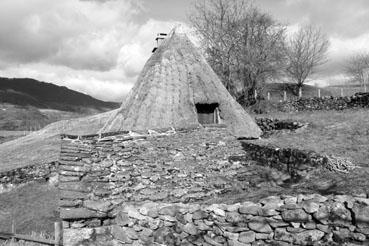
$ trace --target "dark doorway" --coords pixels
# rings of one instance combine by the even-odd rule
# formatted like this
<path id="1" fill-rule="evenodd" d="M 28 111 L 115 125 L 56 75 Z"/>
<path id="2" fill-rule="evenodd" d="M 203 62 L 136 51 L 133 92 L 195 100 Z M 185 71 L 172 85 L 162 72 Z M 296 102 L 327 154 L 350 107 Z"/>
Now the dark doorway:
<path id="1" fill-rule="evenodd" d="M 196 104 L 196 107 L 198 116 L 198 120 L 200 124 L 216 124 L 219 122 L 218 117 L 218 108 L 219 104 L 215 103 L 211 104 Z"/>

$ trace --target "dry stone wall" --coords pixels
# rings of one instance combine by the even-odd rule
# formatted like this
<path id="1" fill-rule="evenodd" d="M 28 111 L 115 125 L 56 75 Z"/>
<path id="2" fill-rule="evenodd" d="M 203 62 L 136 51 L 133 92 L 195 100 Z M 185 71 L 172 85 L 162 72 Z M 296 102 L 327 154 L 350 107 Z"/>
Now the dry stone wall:
<path id="1" fill-rule="evenodd" d="M 54 161 L 53 163 L 49 163 L 40 165 L 36 165 L 19 168 L 3 172 L 0 172 L 0 193 L 7 192 L 19 186 L 26 184 L 30 182 L 46 182 L 51 180 L 49 179 L 57 178 L 57 165 Z"/>
<path id="2" fill-rule="evenodd" d="M 308 195 L 269 197 L 256 202 L 220 204 L 212 201 L 233 189 L 235 184 L 246 185 L 245 178 L 255 175 L 243 159 L 253 159 L 290 173 L 294 169 L 301 176 L 305 170 L 324 164 L 325 159 L 317 154 L 310 154 L 293 150 L 280 150 L 239 141 L 229 134 L 224 126 L 210 127 L 203 128 L 181 129 L 166 129 L 137 133 L 125 132 L 86 136 L 63 136 L 59 166 L 60 213 L 64 228 L 64 245 L 241 245 L 311 245 L 315 242 L 341 243 L 345 241 L 351 241 L 359 244 L 366 243 L 369 235 L 369 200 L 365 194 L 361 197 Z"/>
<path id="3" fill-rule="evenodd" d="M 290 131 L 294 131 L 301 128 L 308 125 L 303 123 L 290 120 L 284 120 L 265 118 L 256 118 L 255 120 L 258 126 L 259 126 L 263 133 L 263 137 L 264 137 L 271 134 L 276 131 L 286 130 Z"/>
<path id="4" fill-rule="evenodd" d="M 246 153 L 246 156 L 251 159 L 257 161 L 261 164 L 286 172 L 290 174 L 292 178 L 304 177 L 309 171 L 315 168 L 320 167 L 328 167 L 328 158 L 316 152 L 297 149 L 291 148 L 279 148 L 274 146 L 254 144 L 246 141 L 242 143 L 242 144 Z"/>
<path id="5" fill-rule="evenodd" d="M 114 210 L 115 219 L 111 226 L 95 228 L 65 229 L 64 237 L 66 238 L 65 245 L 73 245 L 77 242 L 81 245 L 212 245 L 235 245 L 239 246 L 256 245 L 342 245 L 349 242 L 353 245 L 367 245 L 369 236 L 369 199 L 365 197 L 356 197 L 340 195 L 336 196 L 323 196 L 314 194 L 308 195 L 273 197 L 268 197 L 256 203 L 250 202 L 237 203 L 229 205 L 225 204 L 214 204 L 208 205 L 173 203 L 159 203 L 151 202 L 138 205 L 122 205 Z"/>
<path id="6" fill-rule="evenodd" d="M 353 108 L 369 108 L 369 93 L 356 93 L 355 95 L 348 97 L 349 96 L 343 97 L 324 97 L 320 98 L 316 97 L 312 98 L 302 98 L 295 100 L 290 100 L 283 102 L 279 104 L 279 108 L 283 111 L 301 111 L 324 110 L 341 110 Z"/>
<path id="7" fill-rule="evenodd" d="M 152 201 L 180 202 L 185 203 L 207 200 L 221 194 L 231 187 L 234 180 L 230 179 L 237 173 L 234 168 L 239 167 L 237 163 L 233 166 L 228 161 L 229 156 L 240 155 L 244 154 L 241 144 L 223 128 L 207 128 L 203 129 L 189 129 L 183 130 L 177 129 L 175 135 L 168 131 L 162 135 L 158 134 L 131 136 L 124 134 L 112 136 L 99 137 L 95 136 L 78 138 L 74 137 L 64 137 L 61 153 L 59 169 L 60 209 L 61 218 L 65 221 L 65 227 L 92 227 L 111 224 L 112 215 L 110 211 L 121 203 Z"/>

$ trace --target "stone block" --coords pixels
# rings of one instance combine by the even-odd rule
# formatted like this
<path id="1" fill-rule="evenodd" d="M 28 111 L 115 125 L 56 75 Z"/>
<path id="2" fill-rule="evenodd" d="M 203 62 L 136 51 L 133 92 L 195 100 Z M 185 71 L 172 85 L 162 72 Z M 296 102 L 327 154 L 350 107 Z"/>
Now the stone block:
<path id="1" fill-rule="evenodd" d="M 106 215 L 108 214 L 90 210 L 83 208 L 60 208 L 60 218 L 66 220 L 88 219 L 93 218 L 104 218 L 108 216 Z"/>
<path id="2" fill-rule="evenodd" d="M 71 199 L 75 200 L 82 199 L 86 199 L 88 195 L 88 193 L 76 191 L 62 190 L 60 192 L 60 198 L 63 199 Z"/>
<path id="3" fill-rule="evenodd" d="M 251 243 L 255 241 L 256 234 L 254 233 L 256 232 L 251 231 L 247 231 L 245 232 L 241 232 L 239 235 L 238 241 L 240 241 L 242 243 Z"/>
<path id="4" fill-rule="evenodd" d="M 261 212 L 261 207 L 256 205 L 243 206 L 241 205 L 239 209 L 239 213 L 244 214 L 255 215 L 259 215 Z"/>
<path id="5" fill-rule="evenodd" d="M 355 203 L 352 210 L 354 214 L 357 225 L 362 228 L 369 228 L 369 207 L 368 205 Z"/>
<path id="6" fill-rule="evenodd" d="M 108 213 L 112 206 L 112 203 L 108 201 L 103 201 L 85 200 L 83 203 L 83 205 L 84 207 L 89 209 L 98 211 L 106 213 Z"/>
<path id="7" fill-rule="evenodd" d="M 263 233 L 268 233 L 272 232 L 272 229 L 265 218 L 263 217 L 253 217 L 249 223 L 248 222 L 248 227 L 252 230 L 256 232 Z"/>
<path id="8" fill-rule="evenodd" d="M 282 217 L 284 221 L 291 222 L 308 222 L 310 219 L 309 215 L 302 209 L 297 209 L 293 210 L 286 210 L 282 212 Z"/>

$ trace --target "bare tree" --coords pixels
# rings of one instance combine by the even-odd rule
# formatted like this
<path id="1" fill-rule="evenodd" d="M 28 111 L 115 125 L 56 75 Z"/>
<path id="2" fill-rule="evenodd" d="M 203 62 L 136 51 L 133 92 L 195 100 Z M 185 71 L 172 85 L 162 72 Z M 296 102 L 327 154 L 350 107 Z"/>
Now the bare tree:
<path id="1" fill-rule="evenodd" d="M 368 71 L 369 73 L 369 53 L 367 52 L 358 52 L 350 57 L 346 62 L 345 67 L 345 71 L 348 76 L 350 76 L 352 82 L 358 82 L 361 84 L 360 85 L 364 86 L 365 82 L 365 76 L 369 76 Z"/>
<path id="2" fill-rule="evenodd" d="M 286 75 L 290 78 L 297 84 L 297 88 L 301 88 L 308 78 L 315 73 L 317 68 L 327 62 L 327 53 L 329 46 L 329 41 L 327 37 L 321 30 L 322 29 L 317 28 L 312 25 L 307 25 L 300 28 L 287 42 L 287 58 Z"/>
<path id="3" fill-rule="evenodd" d="M 268 78 L 276 76 L 281 69 L 285 53 L 284 48 L 285 28 L 274 20 L 270 15 L 263 13 L 248 0 L 199 0 L 194 2 L 193 11 L 189 19 L 192 24 L 198 32 L 203 41 L 203 45 L 208 61 L 232 95 L 239 99 L 245 99 L 246 102 L 253 97 L 255 90 L 259 91 L 260 96 L 265 82 Z"/>

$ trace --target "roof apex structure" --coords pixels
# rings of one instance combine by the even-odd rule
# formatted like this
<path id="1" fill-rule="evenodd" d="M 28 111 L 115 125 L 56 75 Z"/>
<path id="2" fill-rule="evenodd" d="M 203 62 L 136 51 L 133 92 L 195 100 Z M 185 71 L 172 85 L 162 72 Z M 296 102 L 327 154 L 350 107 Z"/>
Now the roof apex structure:
<path id="1" fill-rule="evenodd" d="M 229 93 L 203 56 L 195 47 L 180 27 L 172 30 L 167 37 L 147 61 L 136 82 L 119 109 L 107 122 L 100 132 L 106 132 L 128 130 L 142 130 L 163 128 L 167 127 L 184 128 L 188 126 L 201 125 L 199 106 L 203 106 L 207 110 L 214 110 L 215 123 L 223 123 L 236 137 L 257 138 L 261 135 L 261 130 L 253 120 Z"/>

